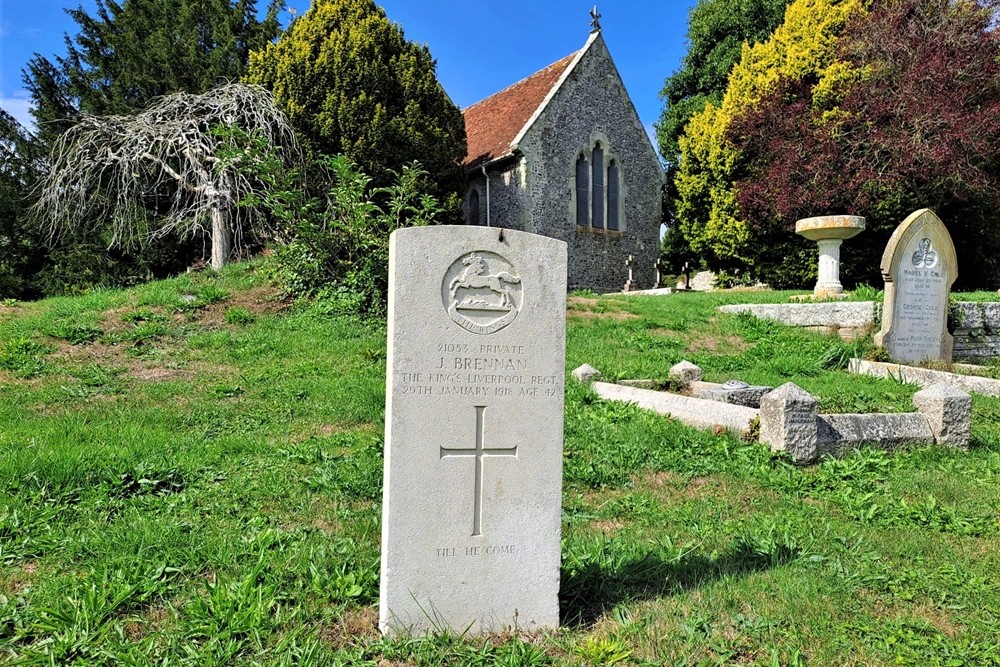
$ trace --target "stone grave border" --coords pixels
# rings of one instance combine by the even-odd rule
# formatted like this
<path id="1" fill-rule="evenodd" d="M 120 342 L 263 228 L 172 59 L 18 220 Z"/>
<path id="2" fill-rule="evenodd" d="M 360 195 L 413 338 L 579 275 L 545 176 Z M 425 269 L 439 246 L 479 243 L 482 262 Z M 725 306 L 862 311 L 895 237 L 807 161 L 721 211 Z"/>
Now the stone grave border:
<path id="1" fill-rule="evenodd" d="M 674 385 L 712 398 L 699 398 L 637 386 L 658 384 L 651 380 L 622 381 L 616 384 L 599 381 L 600 371 L 589 365 L 579 367 L 571 373 L 577 381 L 586 384 L 602 399 L 628 403 L 675 419 L 689 426 L 720 432 L 730 431 L 750 440 L 759 428 L 758 441 L 768 445 L 773 452 L 785 452 L 795 464 L 811 464 L 824 455 L 840 457 L 865 445 L 890 451 L 908 445 L 926 446 L 937 445 L 960 449 L 967 449 L 971 422 L 971 396 L 964 391 L 946 384 L 934 383 L 913 395 L 915 413 L 818 414 L 818 399 L 793 383 L 787 383 L 773 390 L 759 395 L 759 407 L 731 404 L 728 393 L 762 388 L 721 389 L 722 385 L 701 382 L 701 369 L 686 360 L 671 368 L 669 378 Z"/>
<path id="2" fill-rule="evenodd" d="M 877 327 L 881 320 L 881 304 L 872 301 L 842 302 L 756 304 L 733 304 L 716 307 L 719 312 L 730 314 L 748 313 L 758 318 L 774 321 L 786 325 L 826 334 L 835 334 L 849 341 Z M 1000 358 L 1000 302 L 979 302 L 959 301 L 951 304 L 949 321 L 954 327 L 954 358 L 960 362 L 981 363 Z M 974 368 L 964 368 L 973 373 Z"/>

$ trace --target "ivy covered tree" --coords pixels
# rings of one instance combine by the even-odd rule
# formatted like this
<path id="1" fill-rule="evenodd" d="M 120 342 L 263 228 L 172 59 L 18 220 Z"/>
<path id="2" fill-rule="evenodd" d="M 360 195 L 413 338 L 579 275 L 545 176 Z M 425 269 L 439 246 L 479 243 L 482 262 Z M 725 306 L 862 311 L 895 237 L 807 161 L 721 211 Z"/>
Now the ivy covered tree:
<path id="1" fill-rule="evenodd" d="M 464 121 L 459 109 L 452 103 L 435 76 L 436 65 L 427 47 L 407 41 L 403 32 L 373 0 L 314 0 L 306 13 L 294 21 L 278 41 L 252 53 L 247 79 L 270 89 L 301 135 L 304 147 L 314 155 L 344 154 L 379 186 L 388 185 L 404 164 L 416 160 L 426 169 L 437 188 L 433 193 L 449 206 L 456 207 L 463 177 L 457 165 L 466 153 Z"/>
<path id="2" fill-rule="evenodd" d="M 845 254 L 845 278 L 876 283 L 880 253 L 893 229 L 912 210 L 930 206 L 946 221 L 962 260 L 958 275 L 965 285 L 994 284 L 1000 265 L 1000 80 L 1000 45 L 988 3 L 969 0 L 893 0 L 877 3 L 867 17 L 853 19 L 839 40 L 838 55 L 842 74 L 839 85 L 823 87 L 808 80 L 784 76 L 760 104 L 730 123 L 727 140 L 740 149 L 746 168 L 736 185 L 736 202 L 757 249 L 754 262 L 772 276 L 788 275 L 788 253 L 779 250 L 795 241 L 791 228 L 797 218 L 823 213 L 849 213 L 867 216 L 865 239 Z"/>
<path id="3" fill-rule="evenodd" d="M 676 215 L 682 232 L 694 251 L 706 257 L 713 268 L 753 268 L 759 243 L 739 209 L 735 183 L 743 177 L 747 165 L 738 143 L 733 141 L 729 131 L 732 121 L 747 113 L 780 88 L 783 81 L 815 81 L 814 93 L 819 98 L 832 95 L 858 74 L 837 59 L 838 37 L 850 20 L 865 13 L 863 0 L 794 0 L 787 8 L 784 21 L 766 41 L 744 49 L 740 61 L 731 72 L 725 94 L 718 105 L 709 102 L 702 111 L 691 118 L 679 139 L 680 165 L 675 181 L 677 190 Z"/>

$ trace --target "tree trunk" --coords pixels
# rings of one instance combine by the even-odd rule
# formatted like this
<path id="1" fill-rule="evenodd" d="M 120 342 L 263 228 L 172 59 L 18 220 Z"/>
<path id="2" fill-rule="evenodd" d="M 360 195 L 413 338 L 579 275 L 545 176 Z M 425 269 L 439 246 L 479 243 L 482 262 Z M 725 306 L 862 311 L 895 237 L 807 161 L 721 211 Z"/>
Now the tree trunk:
<path id="1" fill-rule="evenodd" d="M 228 224 L 228 217 L 225 210 L 220 207 L 214 207 L 211 212 L 212 222 L 212 233 L 211 266 L 214 270 L 220 270 L 228 263 L 232 249 L 232 234 Z"/>

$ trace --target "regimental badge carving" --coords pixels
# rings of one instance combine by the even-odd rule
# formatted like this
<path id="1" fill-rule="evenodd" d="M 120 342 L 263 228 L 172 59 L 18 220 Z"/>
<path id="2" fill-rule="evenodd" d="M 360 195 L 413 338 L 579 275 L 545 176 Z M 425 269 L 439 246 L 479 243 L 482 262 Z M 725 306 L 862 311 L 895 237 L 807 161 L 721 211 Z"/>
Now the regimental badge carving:
<path id="1" fill-rule="evenodd" d="M 508 260 L 498 254 L 487 251 L 474 251 L 457 259 L 446 271 L 442 286 L 443 303 L 451 319 L 465 330 L 479 334 L 492 334 L 504 328 L 514 321 L 522 305 L 522 291 L 521 278 Z"/>
<path id="2" fill-rule="evenodd" d="M 938 262 L 938 254 L 932 248 L 932 244 L 930 239 L 925 237 L 919 241 L 917 252 L 916 250 L 912 257 L 912 263 L 915 267 L 922 268 L 933 268 Z"/>

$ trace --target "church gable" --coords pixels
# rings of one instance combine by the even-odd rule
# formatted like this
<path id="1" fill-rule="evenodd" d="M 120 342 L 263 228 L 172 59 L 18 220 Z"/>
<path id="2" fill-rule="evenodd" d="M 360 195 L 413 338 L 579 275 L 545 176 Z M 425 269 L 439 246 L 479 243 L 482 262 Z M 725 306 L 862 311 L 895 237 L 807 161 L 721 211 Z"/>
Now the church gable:
<path id="1" fill-rule="evenodd" d="M 511 155 L 516 147 L 515 141 L 549 95 L 577 54 L 573 53 L 507 88 L 463 110 L 466 127 L 468 152 L 462 166 L 468 169 L 473 169 L 479 166 Z"/>
<path id="2" fill-rule="evenodd" d="M 565 240 L 570 248 L 569 287 L 603 291 L 620 290 L 628 279 L 632 285 L 651 286 L 655 279 L 655 262 L 659 254 L 659 229 L 664 171 L 599 31 L 595 29 L 582 49 L 464 111 L 470 153 L 463 164 L 470 181 L 464 208 L 467 222 L 519 229 Z"/>

